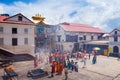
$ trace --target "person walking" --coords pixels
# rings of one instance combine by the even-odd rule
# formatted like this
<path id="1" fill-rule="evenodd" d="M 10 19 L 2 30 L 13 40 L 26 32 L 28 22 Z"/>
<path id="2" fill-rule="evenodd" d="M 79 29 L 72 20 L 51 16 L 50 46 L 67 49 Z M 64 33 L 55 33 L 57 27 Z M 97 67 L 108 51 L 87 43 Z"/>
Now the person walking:
<path id="1" fill-rule="evenodd" d="M 76 61 L 75 64 L 75 72 L 78 72 L 78 65 Z"/>
<path id="2" fill-rule="evenodd" d="M 86 68 L 86 63 L 87 59 L 85 51 L 83 54 L 84 54 L 83 58 L 83 62 L 84 62 L 83 68 Z"/>
<path id="3" fill-rule="evenodd" d="M 84 60 L 85 52 L 84 50 L 82 53 L 82 58 L 81 62 L 85 61 Z"/>
<path id="4" fill-rule="evenodd" d="M 69 71 L 71 67 L 71 63 L 68 59 L 67 64 Z"/>
<path id="5" fill-rule="evenodd" d="M 54 60 L 51 66 L 51 70 L 52 68 L 51 73 L 51 77 L 54 77 L 55 69 L 55 62 Z"/>
<path id="6" fill-rule="evenodd" d="M 62 75 L 63 68 L 63 64 L 60 62 L 59 61 L 59 66 L 58 75 Z"/>
<path id="7" fill-rule="evenodd" d="M 118 62 L 120 59 L 120 54 L 118 54 Z"/>
<path id="8" fill-rule="evenodd" d="M 68 80 L 68 69 L 67 65 L 64 69 L 65 76 L 65 80 Z"/>
<path id="9" fill-rule="evenodd" d="M 90 60 L 91 54 L 90 50 L 88 53 L 89 57 L 89 61 Z"/>
<path id="10" fill-rule="evenodd" d="M 92 60 L 93 65 L 94 63 L 95 65 L 97 61 L 97 57 L 95 53 Z"/>
<path id="11" fill-rule="evenodd" d="M 73 72 L 74 68 L 74 62 L 75 61 L 71 60 L 71 69 Z"/>

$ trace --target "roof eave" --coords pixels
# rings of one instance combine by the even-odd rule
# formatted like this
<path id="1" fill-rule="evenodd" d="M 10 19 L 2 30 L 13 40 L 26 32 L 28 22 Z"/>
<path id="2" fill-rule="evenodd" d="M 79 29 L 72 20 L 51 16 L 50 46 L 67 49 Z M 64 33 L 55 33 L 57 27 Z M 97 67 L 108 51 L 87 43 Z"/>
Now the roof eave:
<path id="1" fill-rule="evenodd" d="M 0 23 L 4 23 L 15 24 L 26 25 L 30 25 L 37 26 L 33 23 L 29 24 L 28 22 L 28 24 L 24 23 L 20 23 L 8 22 L 0 22 Z"/>

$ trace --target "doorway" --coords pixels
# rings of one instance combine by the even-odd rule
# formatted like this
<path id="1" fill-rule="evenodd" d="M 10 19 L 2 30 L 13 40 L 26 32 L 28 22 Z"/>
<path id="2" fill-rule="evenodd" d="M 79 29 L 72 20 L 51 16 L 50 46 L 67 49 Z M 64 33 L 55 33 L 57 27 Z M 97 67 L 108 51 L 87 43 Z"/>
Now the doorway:
<path id="1" fill-rule="evenodd" d="M 118 46 L 114 46 L 113 49 L 113 53 L 119 53 L 119 49 Z"/>

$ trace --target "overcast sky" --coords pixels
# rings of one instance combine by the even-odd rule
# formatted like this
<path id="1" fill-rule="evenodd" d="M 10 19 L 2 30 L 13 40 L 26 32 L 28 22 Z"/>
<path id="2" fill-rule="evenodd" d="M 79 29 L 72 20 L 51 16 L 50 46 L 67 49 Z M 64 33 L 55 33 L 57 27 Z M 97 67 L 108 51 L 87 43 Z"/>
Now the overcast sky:
<path id="1" fill-rule="evenodd" d="M 49 23 L 50 24 L 56 24 L 64 22 L 70 22 L 75 23 L 88 24 L 95 27 L 98 27 L 108 32 L 115 28 L 120 28 L 120 1 L 118 0 L 6 0 L 1 0 L 0 3 L 0 13 L 7 13 L 11 15 L 11 16 L 18 13 L 21 13 L 30 19 L 31 19 L 32 16 L 38 13 L 45 17 L 45 22 Z"/>

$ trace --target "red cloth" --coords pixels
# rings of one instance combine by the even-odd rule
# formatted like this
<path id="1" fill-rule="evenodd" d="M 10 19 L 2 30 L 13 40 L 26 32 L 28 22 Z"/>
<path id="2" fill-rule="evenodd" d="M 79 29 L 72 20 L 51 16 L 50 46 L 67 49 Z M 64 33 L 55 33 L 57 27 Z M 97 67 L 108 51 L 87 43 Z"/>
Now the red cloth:
<path id="1" fill-rule="evenodd" d="M 54 60 L 51 66 L 52 68 L 52 72 L 50 73 L 55 73 L 55 63 Z"/>
<path id="2" fill-rule="evenodd" d="M 34 67 L 35 69 L 38 65 L 38 60 L 36 58 L 34 61 Z"/>

